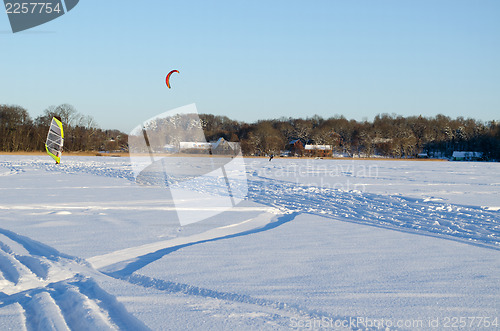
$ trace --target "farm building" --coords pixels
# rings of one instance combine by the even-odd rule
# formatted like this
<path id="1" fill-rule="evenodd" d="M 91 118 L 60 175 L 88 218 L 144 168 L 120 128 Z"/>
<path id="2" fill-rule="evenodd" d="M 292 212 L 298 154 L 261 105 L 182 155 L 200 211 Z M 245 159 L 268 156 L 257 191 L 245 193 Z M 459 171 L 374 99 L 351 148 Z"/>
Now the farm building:
<path id="1" fill-rule="evenodd" d="M 221 155 L 234 155 L 239 154 L 240 150 L 240 144 L 237 142 L 230 142 L 221 137 L 215 142 L 209 143 L 211 144 L 211 148 L 212 154 Z"/>
<path id="2" fill-rule="evenodd" d="M 333 149 L 331 145 L 314 145 L 306 144 L 304 148 L 304 154 L 305 156 L 316 157 L 332 157 L 333 155 Z"/>
<path id="3" fill-rule="evenodd" d="M 193 154 L 209 154 L 211 150 L 211 144 L 207 142 L 180 142 L 179 145 L 179 149 L 180 153 Z"/>
<path id="4" fill-rule="evenodd" d="M 304 153 L 304 145 L 300 139 L 295 139 L 297 140 L 293 140 L 288 143 L 287 148 L 290 152 L 289 155 L 292 156 L 302 156 Z"/>
<path id="5" fill-rule="evenodd" d="M 192 154 L 205 154 L 228 155 L 237 155 L 240 151 L 240 147 L 239 143 L 235 142 L 229 142 L 221 137 L 217 141 L 213 142 L 179 142 L 179 149 L 181 153 Z"/>
<path id="6" fill-rule="evenodd" d="M 454 161 L 476 161 L 482 159 L 483 155 L 484 154 L 480 152 L 466 151 L 454 151 L 451 159 Z"/>

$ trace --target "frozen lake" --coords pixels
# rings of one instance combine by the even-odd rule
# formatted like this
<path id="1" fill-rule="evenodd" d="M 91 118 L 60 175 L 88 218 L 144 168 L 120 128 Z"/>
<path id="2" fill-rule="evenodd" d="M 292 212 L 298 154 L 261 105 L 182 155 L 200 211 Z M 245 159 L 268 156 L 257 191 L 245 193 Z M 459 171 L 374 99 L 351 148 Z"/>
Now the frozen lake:
<path id="1" fill-rule="evenodd" d="M 247 198 L 226 211 L 199 199 L 201 193 L 209 198 L 220 194 L 213 182 L 185 181 L 195 170 L 203 173 L 211 158 L 172 158 L 166 170 L 175 169 L 162 186 L 136 184 L 129 158 L 67 157 L 57 167 L 45 156 L 2 156 L 0 161 L 0 329 L 55 330 L 73 329 L 124 330 L 246 329 L 251 330 L 310 328 L 343 329 L 376 329 L 381 326 L 396 329 L 439 330 L 455 326 L 470 330 L 498 329 L 500 310 L 500 163 L 348 160 L 274 159 L 245 158 L 246 172 L 235 174 L 240 182 L 246 176 L 246 186 L 229 185 L 233 194 L 244 192 Z M 205 220 L 184 226 L 179 225 L 178 208 L 201 215 L 212 215 Z M 175 186 L 194 194 L 176 200 L 169 191 Z"/>

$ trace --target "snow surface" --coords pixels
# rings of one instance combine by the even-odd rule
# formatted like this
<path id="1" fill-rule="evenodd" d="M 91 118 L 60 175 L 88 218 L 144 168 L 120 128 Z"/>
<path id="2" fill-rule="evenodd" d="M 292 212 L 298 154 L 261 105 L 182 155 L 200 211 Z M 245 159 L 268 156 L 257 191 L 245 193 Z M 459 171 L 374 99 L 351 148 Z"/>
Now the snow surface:
<path id="1" fill-rule="evenodd" d="M 196 223 L 181 227 L 168 189 L 151 183 L 136 184 L 129 158 L 65 157 L 59 166 L 44 156 L 0 156 L 0 330 L 264 330 L 305 328 L 318 329 L 413 329 L 424 330 L 461 329 L 498 329 L 500 291 L 500 163 L 347 160 L 267 159 L 247 158 L 248 198 L 233 209 Z M 208 158 L 177 158 L 170 160 L 176 175 L 168 178 L 167 185 L 217 195 L 210 183 L 193 185 L 186 181 L 194 168 L 203 171 Z M 214 209 L 188 199 L 184 204 L 194 211 L 213 214 Z"/>

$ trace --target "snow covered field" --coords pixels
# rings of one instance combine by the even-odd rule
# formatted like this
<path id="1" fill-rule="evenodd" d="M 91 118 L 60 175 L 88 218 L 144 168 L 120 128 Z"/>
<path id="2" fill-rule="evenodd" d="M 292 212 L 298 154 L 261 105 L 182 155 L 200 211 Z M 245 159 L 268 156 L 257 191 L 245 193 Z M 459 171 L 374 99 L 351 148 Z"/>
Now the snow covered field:
<path id="1" fill-rule="evenodd" d="M 0 330 L 186 330 L 260 330 L 305 328 L 350 329 L 499 330 L 500 324 L 500 163 L 335 160 L 245 159 L 249 197 L 234 208 L 200 222 L 181 227 L 168 189 L 151 185 L 136 185 L 129 158 L 67 157 L 57 167 L 45 156 L 5 156 L 0 156 Z M 175 158 L 172 165 L 182 169 L 204 166 L 208 158 Z M 189 209 L 203 213 L 215 211 L 196 201 L 184 202 Z M 210 193 L 211 188 L 198 185 L 186 189 Z"/>

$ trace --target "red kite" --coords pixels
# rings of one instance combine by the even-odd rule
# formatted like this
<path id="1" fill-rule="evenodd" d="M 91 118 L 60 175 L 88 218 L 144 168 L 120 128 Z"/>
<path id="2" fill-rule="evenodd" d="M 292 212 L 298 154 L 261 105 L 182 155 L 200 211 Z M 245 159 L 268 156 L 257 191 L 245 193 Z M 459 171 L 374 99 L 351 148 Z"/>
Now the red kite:
<path id="1" fill-rule="evenodd" d="M 175 72 L 178 73 L 180 72 L 177 70 L 173 70 L 169 72 L 166 77 L 166 84 L 168 88 L 171 88 L 170 83 L 170 78 L 171 74 Z"/>

